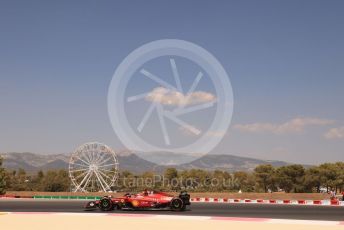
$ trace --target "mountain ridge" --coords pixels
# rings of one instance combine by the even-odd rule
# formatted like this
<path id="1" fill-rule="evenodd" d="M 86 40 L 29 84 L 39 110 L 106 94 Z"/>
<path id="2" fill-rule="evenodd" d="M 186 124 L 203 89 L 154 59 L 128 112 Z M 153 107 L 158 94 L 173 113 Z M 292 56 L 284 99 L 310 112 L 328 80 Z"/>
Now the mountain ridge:
<path id="1" fill-rule="evenodd" d="M 257 165 L 264 164 L 270 164 L 274 166 L 282 166 L 292 164 L 282 161 L 262 160 L 253 158 L 222 154 L 209 154 L 201 156 L 193 160 L 190 156 L 184 157 L 187 158 L 192 159 L 190 162 L 178 164 L 170 164 L 166 165 L 144 159 L 134 152 L 128 151 L 120 151 L 117 155 L 119 163 L 119 167 L 121 171 L 129 171 L 135 173 L 140 173 L 148 171 L 162 172 L 167 168 L 173 167 L 179 170 L 200 169 L 211 171 L 215 170 L 232 171 L 252 171 Z M 13 152 L 15 153 L 0 153 L 0 156 L 4 158 L 3 165 L 6 169 L 13 170 L 17 170 L 20 168 L 30 172 L 33 172 L 41 170 L 62 169 L 68 169 L 69 160 L 70 154 L 52 154 L 48 155 L 25 152 L 21 153 Z M 161 159 L 162 162 L 169 162 L 169 159 L 165 160 L 160 156 L 155 159 Z M 176 154 L 172 156 L 175 158 Z M 167 157 L 169 154 L 165 154 Z"/>

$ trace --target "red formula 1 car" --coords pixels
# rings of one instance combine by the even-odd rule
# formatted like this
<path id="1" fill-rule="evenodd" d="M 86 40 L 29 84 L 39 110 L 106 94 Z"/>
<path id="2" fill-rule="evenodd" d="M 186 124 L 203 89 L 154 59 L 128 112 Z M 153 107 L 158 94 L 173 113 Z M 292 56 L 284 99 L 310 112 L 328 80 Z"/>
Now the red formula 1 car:
<path id="1" fill-rule="evenodd" d="M 128 194 L 123 195 L 125 196 L 115 198 L 110 196 L 103 196 L 100 200 L 88 202 L 85 207 L 86 210 L 90 210 L 99 209 L 103 211 L 110 211 L 115 209 L 128 210 L 159 210 L 164 209 L 176 211 L 184 211 L 187 205 L 190 205 L 190 195 L 186 192 L 181 192 L 178 196 L 174 196 L 163 192 L 151 191 L 145 191 L 136 195 Z"/>

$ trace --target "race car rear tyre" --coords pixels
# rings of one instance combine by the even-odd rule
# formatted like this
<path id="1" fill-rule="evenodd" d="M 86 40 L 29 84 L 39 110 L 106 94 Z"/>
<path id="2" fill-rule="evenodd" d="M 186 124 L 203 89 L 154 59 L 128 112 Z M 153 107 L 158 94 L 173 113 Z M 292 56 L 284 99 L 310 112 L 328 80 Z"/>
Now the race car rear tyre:
<path id="1" fill-rule="evenodd" d="M 99 208 L 103 211 L 109 211 L 113 210 L 114 206 L 110 198 L 106 197 L 105 197 L 101 199 L 99 203 Z"/>
<path id="2" fill-rule="evenodd" d="M 179 198 L 173 198 L 171 201 L 170 205 L 171 209 L 171 210 L 176 211 L 181 211 L 185 210 L 186 207 L 183 201 Z"/>

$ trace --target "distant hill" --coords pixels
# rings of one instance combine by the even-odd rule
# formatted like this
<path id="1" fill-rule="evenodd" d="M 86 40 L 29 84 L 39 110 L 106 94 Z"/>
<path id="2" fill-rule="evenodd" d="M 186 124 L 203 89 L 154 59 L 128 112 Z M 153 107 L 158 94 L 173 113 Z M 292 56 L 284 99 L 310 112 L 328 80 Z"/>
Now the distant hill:
<path id="1" fill-rule="evenodd" d="M 156 171 L 156 169 L 158 166 L 158 165 L 149 161 L 143 159 L 137 156 L 136 154 L 130 153 L 131 154 L 126 154 L 124 155 L 118 154 L 118 158 L 120 170 L 127 170 L 131 172 L 137 173 L 141 173 L 147 171 Z"/>
<path id="2" fill-rule="evenodd" d="M 3 166 L 8 169 L 13 170 L 19 169 L 20 168 L 30 172 L 31 171 L 37 171 L 41 169 L 56 169 L 65 168 L 68 164 L 69 156 L 66 154 L 37 154 L 28 152 L 18 153 L 15 152 L 11 153 L 6 153 L 0 154 L 0 156 L 4 158 Z M 54 166 L 54 161 L 59 161 L 64 163 L 62 164 L 61 162 L 59 166 L 53 167 L 49 167 L 51 166 L 49 165 Z"/>
<path id="3" fill-rule="evenodd" d="M 68 163 L 69 165 L 68 161 L 65 161 L 60 159 L 56 159 L 56 160 L 51 161 L 45 164 L 40 167 L 41 170 L 45 170 L 60 169 L 68 169 Z"/>
<path id="4" fill-rule="evenodd" d="M 180 170 L 193 169 L 213 170 L 236 171 L 252 171 L 257 165 L 264 164 L 270 164 L 274 166 L 282 166 L 290 164 L 290 163 L 279 161 L 269 161 L 231 155 L 215 155 L 211 154 L 202 156 L 198 158 L 194 155 L 189 155 L 165 153 L 145 153 L 144 158 L 139 157 L 138 154 L 128 151 L 117 152 L 118 160 L 120 164 L 120 170 L 122 171 L 127 170 L 136 173 L 141 173 L 147 171 L 163 172 L 168 167 L 174 167 Z M 69 160 L 70 154 L 45 154 L 47 155 L 25 152 L 23 153 L 6 153 L 0 154 L 4 159 L 4 167 L 11 170 L 16 170 L 21 168 L 29 172 L 35 172 L 40 170 L 61 169 L 68 169 Z M 186 159 L 193 160 L 188 163 L 176 164 L 176 161 L 185 161 Z M 148 159 L 155 156 L 154 163 L 145 159 Z M 184 159 L 178 160 L 178 156 Z"/>
<path id="5" fill-rule="evenodd" d="M 203 169 L 212 170 L 235 171 L 252 171 L 257 165 L 266 164 L 270 164 L 274 166 L 281 166 L 288 165 L 288 163 L 280 161 L 269 161 L 250 158 L 231 155 L 212 155 L 208 154 L 210 155 L 205 155 L 200 158 L 188 163 L 177 166 L 178 169 Z"/>
<path id="6" fill-rule="evenodd" d="M 13 170 L 23 169 L 29 172 L 35 172 L 40 170 L 63 169 L 68 169 L 70 154 L 45 154 L 47 155 L 25 152 L 23 153 L 6 153 L 0 154 L 0 156 L 4 158 L 3 165 L 6 169 Z M 121 152 L 117 154 L 118 160 L 120 163 L 120 170 L 128 170 L 135 173 L 139 173 L 147 171 L 155 170 L 159 166 L 156 164 L 145 160 L 132 153 L 128 152 Z"/>
<path id="7" fill-rule="evenodd" d="M 136 155 L 144 159 L 146 159 L 156 164 L 161 165 L 179 165 L 196 160 L 197 159 L 204 155 L 205 154 L 198 154 L 194 153 L 192 154 L 188 153 L 184 153 L 164 152 L 134 152 Z"/>

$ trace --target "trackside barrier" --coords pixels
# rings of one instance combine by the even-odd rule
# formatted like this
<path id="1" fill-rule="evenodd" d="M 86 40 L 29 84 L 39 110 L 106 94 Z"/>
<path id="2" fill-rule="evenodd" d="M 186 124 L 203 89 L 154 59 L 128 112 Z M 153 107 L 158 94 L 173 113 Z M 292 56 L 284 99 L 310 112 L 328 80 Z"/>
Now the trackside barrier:
<path id="1" fill-rule="evenodd" d="M 100 196 L 26 196 L 4 195 L 0 195 L 0 199 L 10 198 L 11 199 L 17 198 L 20 199 L 61 199 L 78 200 L 94 200 L 103 198 Z"/>
<path id="2" fill-rule="evenodd" d="M 0 198 L 21 198 L 38 199 L 60 199 L 77 200 L 94 200 L 102 198 L 99 196 L 25 196 L 7 195 L 0 195 Z"/>
<path id="3" fill-rule="evenodd" d="M 99 196 L 33 196 L 34 199 L 60 199 L 77 200 L 94 200 L 102 198 Z"/>
<path id="4" fill-rule="evenodd" d="M 24 196 L 10 195 L 0 195 L 0 198 L 34 198 L 31 196 Z"/>
<path id="5" fill-rule="evenodd" d="M 245 203 L 272 204 L 276 204 L 297 205 L 313 205 L 338 206 L 344 206 L 344 201 L 332 200 L 273 200 L 253 199 L 254 200 L 248 199 L 238 199 L 218 198 L 201 198 L 197 197 L 195 198 L 191 198 L 191 202 L 199 202 L 220 203 Z"/>

